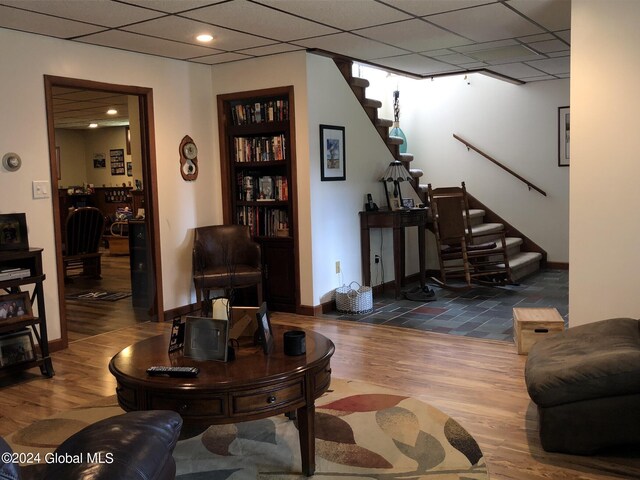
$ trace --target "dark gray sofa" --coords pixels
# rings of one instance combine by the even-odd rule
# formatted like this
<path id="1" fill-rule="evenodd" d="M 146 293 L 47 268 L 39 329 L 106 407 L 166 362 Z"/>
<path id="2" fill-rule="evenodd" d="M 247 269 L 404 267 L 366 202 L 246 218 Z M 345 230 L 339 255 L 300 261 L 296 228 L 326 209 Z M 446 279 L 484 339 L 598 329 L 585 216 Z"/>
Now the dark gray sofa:
<path id="1" fill-rule="evenodd" d="M 529 395 L 538 408 L 539 418 L 539 430 L 542 446 L 546 451 L 588 455 L 605 448 L 640 443 L 640 320 L 628 318 L 615 318 L 571 328 L 563 332 L 538 341 L 530 350 L 525 369 L 525 379 Z"/>

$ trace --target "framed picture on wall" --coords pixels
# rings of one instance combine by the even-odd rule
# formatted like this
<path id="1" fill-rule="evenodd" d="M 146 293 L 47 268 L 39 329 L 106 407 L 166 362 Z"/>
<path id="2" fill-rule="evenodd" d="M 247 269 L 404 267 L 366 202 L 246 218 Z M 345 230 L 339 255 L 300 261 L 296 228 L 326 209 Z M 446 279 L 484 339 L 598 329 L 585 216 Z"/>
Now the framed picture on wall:
<path id="1" fill-rule="evenodd" d="M 106 168 L 105 154 L 101 153 L 95 153 L 93 156 L 93 167 L 96 168 Z"/>
<path id="2" fill-rule="evenodd" d="M 567 167 L 570 165 L 570 106 L 558 107 L 558 166 Z"/>
<path id="3" fill-rule="evenodd" d="M 342 181 L 346 180 L 345 136 L 345 127 L 326 125 L 320 125 L 321 181 Z"/>
<path id="4" fill-rule="evenodd" d="M 132 170 L 132 162 L 127 162 L 126 166 L 127 176 L 131 177 L 132 175 L 133 177 Z"/>
<path id="5" fill-rule="evenodd" d="M 111 175 L 125 175 L 124 149 L 112 149 L 110 151 L 110 155 Z"/>

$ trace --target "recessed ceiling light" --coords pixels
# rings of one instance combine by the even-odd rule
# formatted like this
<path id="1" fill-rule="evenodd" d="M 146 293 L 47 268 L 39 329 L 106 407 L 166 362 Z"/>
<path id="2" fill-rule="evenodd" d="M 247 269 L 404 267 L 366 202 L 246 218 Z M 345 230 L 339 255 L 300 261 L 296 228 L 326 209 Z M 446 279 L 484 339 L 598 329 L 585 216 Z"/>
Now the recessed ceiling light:
<path id="1" fill-rule="evenodd" d="M 110 115 L 115 115 L 119 112 L 116 109 L 112 108 L 110 108 L 106 113 Z"/>
<path id="2" fill-rule="evenodd" d="M 210 42 L 213 40 L 213 36 L 209 34 L 201 34 L 196 37 L 196 38 L 199 42 L 206 43 Z"/>
<path id="3" fill-rule="evenodd" d="M 98 124 L 96 123 L 90 123 L 89 126 L 89 128 L 97 128 L 98 126 Z"/>

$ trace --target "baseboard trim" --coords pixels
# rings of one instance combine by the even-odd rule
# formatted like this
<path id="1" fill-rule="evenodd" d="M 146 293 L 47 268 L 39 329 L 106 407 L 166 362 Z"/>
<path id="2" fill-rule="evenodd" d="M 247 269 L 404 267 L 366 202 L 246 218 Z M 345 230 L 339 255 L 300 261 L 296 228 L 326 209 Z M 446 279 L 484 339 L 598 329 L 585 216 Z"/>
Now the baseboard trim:
<path id="1" fill-rule="evenodd" d="M 164 321 L 170 321 L 176 318 L 181 316 L 188 315 L 199 310 L 199 306 L 195 303 L 189 304 L 164 311 L 163 317 Z"/>
<path id="2" fill-rule="evenodd" d="M 569 270 L 569 263 L 567 262 L 553 262 L 547 261 L 546 264 L 546 268 L 553 269 L 565 270 Z"/>

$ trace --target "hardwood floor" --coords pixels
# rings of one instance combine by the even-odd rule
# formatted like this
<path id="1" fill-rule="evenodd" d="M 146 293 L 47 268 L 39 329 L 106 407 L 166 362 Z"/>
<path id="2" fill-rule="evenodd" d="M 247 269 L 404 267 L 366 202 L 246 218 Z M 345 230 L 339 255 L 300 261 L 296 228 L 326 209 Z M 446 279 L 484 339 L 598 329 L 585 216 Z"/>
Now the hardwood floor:
<path id="1" fill-rule="evenodd" d="M 73 342 L 83 338 L 115 330 L 149 320 L 146 308 L 134 308 L 132 304 L 132 296 L 112 302 L 104 301 L 92 301 L 66 300 L 67 328 L 68 341 Z M 65 295 L 93 290 L 116 291 L 131 291 L 129 255 L 110 255 L 106 250 L 102 257 L 102 279 L 97 279 L 74 277 L 72 281 L 65 284 Z"/>
<path id="2" fill-rule="evenodd" d="M 633 452 L 617 456 L 581 457 L 546 453 L 540 447 L 537 435 L 537 413 L 526 392 L 523 375 L 526 357 L 517 355 L 514 345 L 503 342 L 400 329 L 395 327 L 351 323 L 288 314 L 274 313 L 271 320 L 275 323 L 315 330 L 332 339 L 337 348 L 330 364 L 335 377 L 364 381 L 395 389 L 422 399 L 452 416 L 476 438 L 483 450 L 492 480 L 499 479 L 527 480 L 532 479 L 621 479 L 640 478 L 640 453 Z M 52 355 L 56 375 L 51 379 L 42 378 L 36 369 L 23 373 L 16 384 L 3 379 L 0 385 L 0 435 L 5 435 L 36 420 L 114 393 L 116 384 L 107 367 L 109 359 L 123 347 L 171 328 L 169 324 L 143 323 L 74 342 L 69 348 Z"/>

